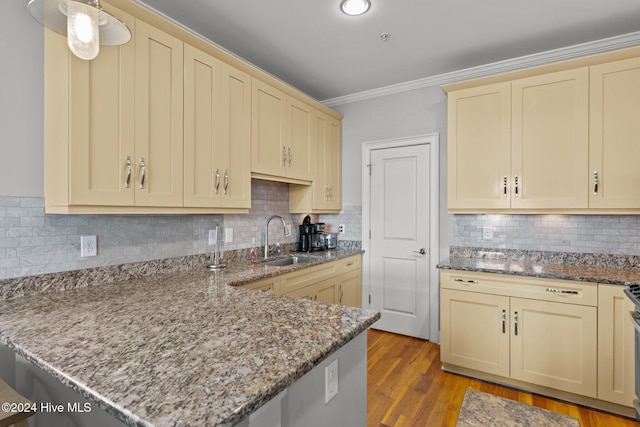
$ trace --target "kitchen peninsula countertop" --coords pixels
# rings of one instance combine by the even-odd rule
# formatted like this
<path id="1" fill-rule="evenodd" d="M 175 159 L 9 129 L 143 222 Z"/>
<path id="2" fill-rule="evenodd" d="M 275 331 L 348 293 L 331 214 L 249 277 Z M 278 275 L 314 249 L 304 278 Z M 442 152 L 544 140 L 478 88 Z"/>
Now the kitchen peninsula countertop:
<path id="1" fill-rule="evenodd" d="M 580 281 L 607 284 L 621 285 L 640 284 L 640 257 L 619 255 L 570 253 L 476 248 L 464 248 L 452 247 L 450 257 L 440 262 L 437 267 L 441 269 L 482 272 L 543 278 Z"/>
<path id="2" fill-rule="evenodd" d="M 377 312 L 280 296 L 233 286 L 360 253 L 355 250 L 329 251 L 312 262 L 286 267 L 269 267 L 244 261 L 233 262 L 223 271 L 211 272 L 202 267 L 174 273 L 158 274 L 99 285 L 44 292 L 0 300 L 0 341 L 65 384 L 97 404 L 129 426 L 159 426 L 232 425 L 239 422 L 281 392 L 331 354 L 362 332 L 380 317 Z"/>

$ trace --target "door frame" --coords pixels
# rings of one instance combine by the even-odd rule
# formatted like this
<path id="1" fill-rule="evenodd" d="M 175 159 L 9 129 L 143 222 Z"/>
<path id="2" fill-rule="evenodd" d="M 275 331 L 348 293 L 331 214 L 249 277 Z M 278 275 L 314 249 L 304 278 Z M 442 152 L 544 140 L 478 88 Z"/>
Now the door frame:
<path id="1" fill-rule="evenodd" d="M 429 246 L 429 259 L 430 263 L 429 276 L 430 282 L 428 291 L 429 299 L 429 341 L 439 343 L 439 273 L 436 267 L 440 260 L 439 249 L 439 197 L 440 193 L 439 172 L 439 133 L 432 133 L 407 137 L 366 142 L 362 142 L 362 246 L 363 252 L 362 295 L 362 307 L 371 308 L 370 300 L 371 284 L 370 275 L 371 267 L 370 248 L 371 210 L 371 185 L 369 168 L 371 155 L 373 150 L 419 145 L 430 145 L 430 193 L 429 197 L 430 211 L 429 233 L 430 237 Z"/>

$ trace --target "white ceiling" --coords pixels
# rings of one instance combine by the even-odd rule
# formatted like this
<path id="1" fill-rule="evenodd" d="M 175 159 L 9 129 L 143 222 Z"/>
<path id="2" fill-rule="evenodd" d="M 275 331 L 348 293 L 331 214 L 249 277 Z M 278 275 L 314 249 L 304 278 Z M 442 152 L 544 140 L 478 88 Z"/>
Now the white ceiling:
<path id="1" fill-rule="evenodd" d="M 346 16 L 339 11 L 339 0 L 135 0 L 148 6 L 317 99 L 325 100 L 508 59 L 640 31 L 640 0 L 371 0 L 372 6 L 367 14 L 357 17 Z M 384 32 L 391 34 L 387 42 L 382 41 L 379 35 Z"/>

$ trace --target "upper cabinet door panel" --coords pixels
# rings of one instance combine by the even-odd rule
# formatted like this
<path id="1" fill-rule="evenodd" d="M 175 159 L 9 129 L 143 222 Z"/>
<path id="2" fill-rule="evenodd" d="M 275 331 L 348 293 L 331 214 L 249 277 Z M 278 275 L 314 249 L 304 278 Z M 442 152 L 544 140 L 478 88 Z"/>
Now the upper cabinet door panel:
<path id="1" fill-rule="evenodd" d="M 223 63 L 222 71 L 221 92 L 222 110 L 220 114 L 221 124 L 221 139 L 222 145 L 219 151 L 220 156 L 227 159 L 223 174 L 222 191 L 224 196 L 220 202 L 220 206 L 234 208 L 251 208 L 251 87 L 252 81 L 249 75 Z"/>
<path id="2" fill-rule="evenodd" d="M 512 156 L 511 165 L 513 178 L 512 208 L 536 208 L 540 209 L 585 208 L 589 205 L 586 182 L 588 159 L 589 78 L 589 69 L 587 67 L 512 81 Z"/>
<path id="3" fill-rule="evenodd" d="M 139 184 L 136 188 L 136 206 L 182 206 L 183 174 L 183 42 L 141 21 L 136 21 L 136 66 L 135 97 L 136 119 L 136 159 Z"/>
<path id="4" fill-rule="evenodd" d="M 133 162 L 134 150 L 134 42 L 118 46 L 101 46 L 100 53 L 97 58 L 91 61 L 82 60 L 69 53 L 69 175 L 69 205 L 94 205 L 131 206 L 134 202 L 134 185 L 132 175 L 127 188 L 128 167 L 126 161 Z M 107 10 L 115 14 L 128 25 L 131 30 L 135 32 L 135 19 L 122 11 L 106 6 Z"/>
<path id="5" fill-rule="evenodd" d="M 307 180 L 313 179 L 312 153 L 314 133 L 314 109 L 310 106 L 289 96 L 287 99 L 287 119 L 285 125 L 288 132 L 286 143 L 287 157 L 287 168 L 286 175 L 292 178 Z"/>
<path id="6" fill-rule="evenodd" d="M 510 164 L 511 91 L 509 82 L 506 82 L 452 92 L 448 96 L 448 209 L 498 209 L 510 207 L 509 188 Z"/>
<path id="7" fill-rule="evenodd" d="M 640 169 L 637 164 L 640 157 L 640 58 L 634 58 L 591 67 L 590 84 L 591 99 L 590 103 L 589 188 L 589 208 L 640 208 Z"/>
<path id="8" fill-rule="evenodd" d="M 286 95 L 280 91 L 254 78 L 252 84 L 252 153 L 252 172 L 277 176 L 282 176 L 287 163 L 287 154 L 285 144 L 285 111 Z"/>

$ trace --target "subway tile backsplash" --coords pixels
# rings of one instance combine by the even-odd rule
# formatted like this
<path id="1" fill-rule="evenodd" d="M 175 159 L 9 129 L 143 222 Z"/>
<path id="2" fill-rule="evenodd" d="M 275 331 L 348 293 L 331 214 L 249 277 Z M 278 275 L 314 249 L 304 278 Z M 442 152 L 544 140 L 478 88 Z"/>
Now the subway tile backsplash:
<path id="1" fill-rule="evenodd" d="M 453 215 L 453 246 L 489 248 L 503 248 L 508 249 L 611 254 L 640 255 L 640 216 L 636 215 L 501 215 L 483 214 L 461 215 Z M 494 236 L 490 239 L 483 239 L 483 230 L 487 226 Z"/>
<path id="2" fill-rule="evenodd" d="M 208 253 L 208 231 L 218 224 L 224 228 L 232 227 L 234 232 L 234 242 L 225 244 L 225 250 L 249 248 L 254 238 L 257 246 L 262 246 L 264 223 L 270 214 L 278 214 L 284 217 L 287 223 L 292 225 L 292 235 L 285 238 L 281 225 L 273 221 L 270 227 L 270 244 L 296 242 L 297 218 L 289 215 L 288 184 L 256 180 L 252 180 L 252 208 L 248 214 L 218 215 L 44 215 L 44 198 L 12 197 L 0 196 L 0 279 L 5 279 L 40 274 L 198 254 Z M 98 235 L 98 257 L 80 258 L 80 239 L 81 235 Z"/>

